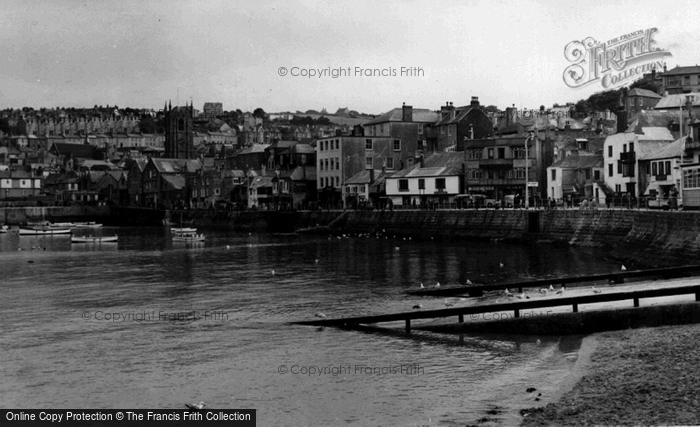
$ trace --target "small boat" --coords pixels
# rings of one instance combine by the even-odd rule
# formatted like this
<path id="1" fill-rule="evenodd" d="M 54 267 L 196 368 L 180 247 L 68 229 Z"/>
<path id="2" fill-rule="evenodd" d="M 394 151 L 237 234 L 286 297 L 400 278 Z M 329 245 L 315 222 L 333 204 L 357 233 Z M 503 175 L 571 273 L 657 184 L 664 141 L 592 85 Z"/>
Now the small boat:
<path id="1" fill-rule="evenodd" d="M 205 236 L 202 234 L 198 234 L 195 232 L 186 232 L 182 233 L 178 233 L 172 236 L 173 242 L 202 242 L 205 240 Z"/>
<path id="2" fill-rule="evenodd" d="M 98 237 L 94 236 L 71 236 L 71 243 L 99 243 L 118 242 L 118 235 L 113 236 L 102 236 Z"/>
<path id="3" fill-rule="evenodd" d="M 50 227 L 65 228 L 65 227 L 72 228 L 76 226 L 76 224 L 71 222 L 64 222 L 60 223 L 51 223 L 43 224 L 41 225 L 46 225 Z"/>
<path id="4" fill-rule="evenodd" d="M 74 227 L 80 229 L 89 229 L 98 228 L 102 227 L 102 223 L 90 222 L 78 222 L 74 224 Z"/>
<path id="5" fill-rule="evenodd" d="M 197 229 L 198 228 L 185 227 L 181 227 L 179 228 L 171 228 L 171 232 L 175 234 L 194 233 L 196 233 Z"/>
<path id="6" fill-rule="evenodd" d="M 46 226 L 40 225 L 42 226 L 34 226 L 20 227 L 19 232 L 20 235 L 48 235 L 71 234 L 71 227 L 60 227 L 53 225 Z"/>
<path id="7" fill-rule="evenodd" d="M 6 225 L 2 225 L 1 227 L 0 225 L 0 233 L 7 233 L 9 229 L 10 228 Z"/>

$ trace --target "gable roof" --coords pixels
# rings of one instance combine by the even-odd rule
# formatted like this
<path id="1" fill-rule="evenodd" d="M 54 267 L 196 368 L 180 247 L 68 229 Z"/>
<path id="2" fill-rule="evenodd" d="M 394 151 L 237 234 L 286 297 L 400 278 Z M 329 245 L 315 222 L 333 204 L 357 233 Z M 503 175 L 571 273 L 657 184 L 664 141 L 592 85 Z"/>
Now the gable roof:
<path id="1" fill-rule="evenodd" d="M 680 138 L 675 141 L 668 143 L 663 146 L 659 147 L 654 150 L 639 156 L 638 159 L 641 160 L 654 160 L 674 158 L 678 157 L 682 157 L 685 146 L 685 142 L 686 138 Z"/>
<path id="2" fill-rule="evenodd" d="M 637 134 L 644 134 L 643 128 L 648 128 L 652 127 L 661 128 L 667 128 L 670 122 L 678 123 L 679 121 L 678 111 L 643 110 L 636 114 L 629 120 L 626 132 L 633 132 Z M 671 137 L 668 139 L 672 140 L 676 138 Z"/>
<path id="3" fill-rule="evenodd" d="M 657 99 L 662 99 L 661 95 L 658 94 L 650 90 L 646 89 L 639 88 L 635 88 L 629 91 L 628 92 L 628 96 L 638 96 Z"/>
<path id="4" fill-rule="evenodd" d="M 700 106 L 700 92 L 691 92 L 693 93 L 681 94 L 670 94 L 665 96 L 661 98 L 654 108 L 655 110 L 668 109 L 675 109 L 676 115 L 680 114 L 679 113 L 679 109 L 680 105 L 685 106 L 686 100 L 686 96 L 690 95 L 694 95 L 693 106 Z"/>
<path id="5" fill-rule="evenodd" d="M 371 125 L 389 122 L 403 122 L 403 108 L 395 108 L 382 114 L 376 118 L 367 122 L 363 125 Z M 439 117 L 438 113 L 428 109 L 420 109 L 412 108 L 412 119 L 411 123 L 435 123 Z"/>
<path id="6" fill-rule="evenodd" d="M 193 173 L 202 168 L 201 160 L 181 159 L 150 158 L 150 160 L 161 174 L 170 173 Z"/>

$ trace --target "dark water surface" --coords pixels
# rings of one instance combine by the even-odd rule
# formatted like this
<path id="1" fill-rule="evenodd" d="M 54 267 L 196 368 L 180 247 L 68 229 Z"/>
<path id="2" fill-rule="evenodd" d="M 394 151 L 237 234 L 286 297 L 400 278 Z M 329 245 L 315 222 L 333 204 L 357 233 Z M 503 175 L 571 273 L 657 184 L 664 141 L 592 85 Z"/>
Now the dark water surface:
<path id="1" fill-rule="evenodd" d="M 0 406 L 7 408 L 184 408 L 184 403 L 204 400 L 210 408 L 257 408 L 259 425 L 461 425 L 483 421 L 511 425 L 519 420 L 518 410 L 545 402 L 575 363 L 577 346 L 556 337 L 508 336 L 487 337 L 455 336 L 416 332 L 410 336 L 289 325 L 290 321 L 311 319 L 320 311 L 329 317 L 406 311 L 419 301 L 427 308 L 440 308 L 441 301 L 405 296 L 407 290 L 436 284 L 478 283 L 613 271 L 619 267 L 590 250 L 546 245 L 528 246 L 478 242 L 447 242 L 323 236 L 254 234 L 206 230 L 207 242 L 193 245 L 172 242 L 161 228 L 100 229 L 103 235 L 120 234 L 118 244 L 71 244 L 68 236 L 43 237 L 0 235 L 0 328 Z M 525 389 L 536 386 L 545 399 L 538 403 Z"/>

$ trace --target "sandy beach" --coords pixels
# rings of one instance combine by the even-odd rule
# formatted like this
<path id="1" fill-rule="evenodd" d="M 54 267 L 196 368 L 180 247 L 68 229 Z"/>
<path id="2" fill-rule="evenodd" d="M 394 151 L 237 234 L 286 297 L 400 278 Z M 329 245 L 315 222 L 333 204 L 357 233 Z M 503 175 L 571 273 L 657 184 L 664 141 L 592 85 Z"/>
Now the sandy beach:
<path id="1" fill-rule="evenodd" d="M 584 371 L 582 378 L 555 403 L 551 403 L 542 408 L 523 409 L 523 426 L 564 425 L 700 425 L 700 370 L 698 366 L 700 359 L 700 325 L 683 325 L 609 332 L 592 335 L 588 339 L 597 341 L 588 363 L 581 367 Z"/>

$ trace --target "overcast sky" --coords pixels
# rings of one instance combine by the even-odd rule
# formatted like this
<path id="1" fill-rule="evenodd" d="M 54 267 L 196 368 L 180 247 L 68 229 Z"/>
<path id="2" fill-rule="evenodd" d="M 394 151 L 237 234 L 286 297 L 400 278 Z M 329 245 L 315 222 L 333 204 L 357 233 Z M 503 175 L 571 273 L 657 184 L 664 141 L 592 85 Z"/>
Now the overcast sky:
<path id="1" fill-rule="evenodd" d="M 482 104 L 533 108 L 582 99 L 603 88 L 599 83 L 575 90 L 565 84 L 561 75 L 570 63 L 564 58 L 564 47 L 571 41 L 592 37 L 602 42 L 634 31 L 657 27 L 656 46 L 669 51 L 667 66 L 700 64 L 700 7 L 696 1 L 524 1 L 279 1 L 215 1 L 211 0 L 151 1 L 5 1 L 0 14 L 1 59 L 0 108 L 112 105 L 160 109 L 166 100 L 182 104 L 191 99 L 199 110 L 207 101 L 222 102 L 225 110 L 262 108 L 268 112 L 327 109 L 330 113 L 341 107 L 377 114 L 406 103 L 418 108 L 439 109 L 447 100 L 457 105 L 468 104 L 471 96 L 478 96 Z M 326 69 L 351 68 L 350 75 L 315 77 L 291 76 L 303 69 Z M 394 70 L 395 76 L 355 76 L 355 67 Z M 422 76 L 400 76 L 401 67 L 421 67 Z M 280 76 L 280 67 L 286 67 L 288 75 Z"/>

